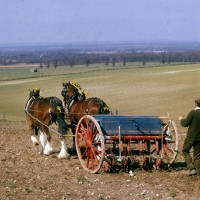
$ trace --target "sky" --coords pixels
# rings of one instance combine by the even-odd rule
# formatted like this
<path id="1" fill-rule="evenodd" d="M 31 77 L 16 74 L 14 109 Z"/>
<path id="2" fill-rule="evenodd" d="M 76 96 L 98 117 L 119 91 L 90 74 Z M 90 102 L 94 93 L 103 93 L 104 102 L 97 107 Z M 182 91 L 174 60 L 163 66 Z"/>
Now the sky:
<path id="1" fill-rule="evenodd" d="M 166 41 L 177 41 L 175 42 L 185 41 L 200 42 L 200 11 L 199 13 L 200 4 L 200 0 L 0 0 L 0 45 L 9 44 L 63 43 L 96 42 L 125 42 L 130 41 L 141 42 L 146 42 L 151 41 L 155 42 Z"/>

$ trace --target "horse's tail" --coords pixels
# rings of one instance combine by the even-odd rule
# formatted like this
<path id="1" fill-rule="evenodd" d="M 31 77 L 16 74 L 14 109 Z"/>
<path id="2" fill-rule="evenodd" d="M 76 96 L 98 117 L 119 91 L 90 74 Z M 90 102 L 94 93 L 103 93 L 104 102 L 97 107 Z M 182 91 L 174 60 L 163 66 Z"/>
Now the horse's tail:
<path id="1" fill-rule="evenodd" d="M 55 111 L 55 121 L 57 122 L 58 126 L 58 132 L 62 134 L 66 134 L 68 132 L 69 128 L 69 127 L 66 122 L 64 117 L 65 115 L 65 111 L 62 104 L 62 101 L 56 97 L 52 97 L 53 103 L 54 101 Z"/>
<path id="2" fill-rule="evenodd" d="M 103 105 L 102 107 L 101 105 L 101 110 L 102 114 L 111 114 L 112 113 L 110 109 L 104 101 L 102 99 Z"/>
<path id="3" fill-rule="evenodd" d="M 112 113 L 110 109 L 104 101 L 98 98 L 95 99 L 98 101 L 98 102 L 100 106 L 100 114 L 111 114 Z"/>

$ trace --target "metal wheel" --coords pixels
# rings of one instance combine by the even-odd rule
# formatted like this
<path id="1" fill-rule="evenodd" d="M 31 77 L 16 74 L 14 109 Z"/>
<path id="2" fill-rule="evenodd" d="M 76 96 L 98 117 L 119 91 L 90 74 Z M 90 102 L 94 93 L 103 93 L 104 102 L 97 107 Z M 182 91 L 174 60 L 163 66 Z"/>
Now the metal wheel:
<path id="1" fill-rule="evenodd" d="M 165 137 L 164 141 L 162 141 L 162 145 L 161 152 L 160 151 L 161 158 L 164 163 L 172 164 L 175 160 L 177 156 L 178 152 L 178 141 L 179 143 L 178 134 L 178 130 L 174 121 L 170 120 L 169 120 L 167 125 L 163 127 L 163 134 Z"/>
<path id="2" fill-rule="evenodd" d="M 76 133 L 75 137 L 76 141 L 76 147 L 78 156 L 82 166 L 86 171 L 93 173 L 97 173 L 100 169 L 103 163 L 104 157 L 105 146 L 104 145 L 104 138 L 100 127 L 98 123 L 92 116 L 86 115 L 80 119 L 78 124 L 76 128 Z"/>

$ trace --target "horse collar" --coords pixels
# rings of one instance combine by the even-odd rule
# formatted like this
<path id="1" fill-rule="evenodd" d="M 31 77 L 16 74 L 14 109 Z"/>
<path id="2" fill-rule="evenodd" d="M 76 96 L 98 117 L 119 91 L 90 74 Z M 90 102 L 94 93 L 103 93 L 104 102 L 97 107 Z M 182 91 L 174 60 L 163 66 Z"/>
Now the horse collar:
<path id="1" fill-rule="evenodd" d="M 70 110 L 74 102 L 74 99 L 70 99 L 69 102 L 69 104 L 67 106 L 68 112 L 70 112 Z"/>

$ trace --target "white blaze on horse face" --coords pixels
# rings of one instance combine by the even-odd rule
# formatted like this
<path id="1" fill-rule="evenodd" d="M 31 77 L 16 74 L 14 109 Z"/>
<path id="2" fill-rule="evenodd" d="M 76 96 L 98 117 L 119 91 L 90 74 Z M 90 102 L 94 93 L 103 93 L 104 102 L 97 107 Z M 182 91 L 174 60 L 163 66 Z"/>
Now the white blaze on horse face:
<path id="1" fill-rule="evenodd" d="M 39 144 L 39 143 L 36 137 L 32 135 L 31 137 L 31 141 L 32 141 L 34 146 Z"/>
<path id="2" fill-rule="evenodd" d="M 46 145 L 47 141 L 46 137 L 46 133 L 45 135 L 41 130 L 40 132 L 40 137 L 39 137 L 41 144 L 43 148 L 44 149 Z"/>
<path id="3" fill-rule="evenodd" d="M 50 142 L 47 141 L 47 143 L 44 150 L 44 154 L 46 155 L 50 155 L 52 153 L 53 149 Z"/>
<path id="4" fill-rule="evenodd" d="M 59 159 L 66 158 L 68 157 L 68 155 L 66 147 L 64 140 L 62 141 L 61 142 L 61 150 L 58 156 Z"/>

